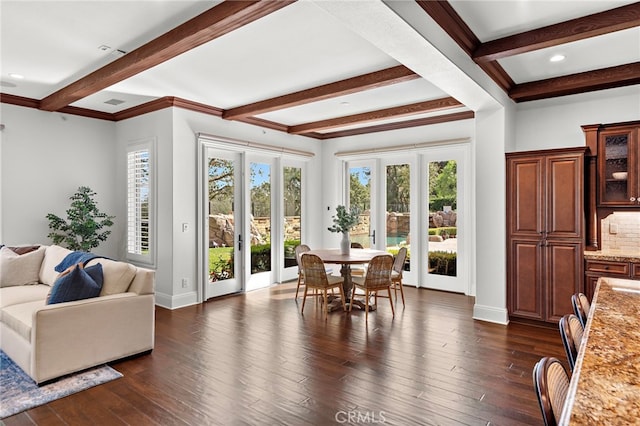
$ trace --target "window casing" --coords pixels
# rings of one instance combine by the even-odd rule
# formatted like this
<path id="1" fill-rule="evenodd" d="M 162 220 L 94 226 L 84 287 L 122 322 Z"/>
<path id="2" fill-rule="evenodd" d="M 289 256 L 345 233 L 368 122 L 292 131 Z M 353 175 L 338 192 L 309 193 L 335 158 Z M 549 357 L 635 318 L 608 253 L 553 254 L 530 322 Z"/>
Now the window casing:
<path id="1" fill-rule="evenodd" d="M 135 263 L 153 266 L 155 257 L 155 189 L 153 140 L 148 140 L 143 142 L 129 145 L 127 151 L 127 259 Z"/>

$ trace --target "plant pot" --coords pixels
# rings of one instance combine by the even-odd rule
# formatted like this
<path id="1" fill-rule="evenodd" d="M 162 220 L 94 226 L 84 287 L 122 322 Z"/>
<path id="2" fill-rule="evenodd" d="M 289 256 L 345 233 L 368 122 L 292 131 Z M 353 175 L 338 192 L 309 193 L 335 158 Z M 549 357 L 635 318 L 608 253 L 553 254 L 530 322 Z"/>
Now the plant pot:
<path id="1" fill-rule="evenodd" d="M 342 239 L 340 243 L 340 248 L 342 256 L 343 255 L 349 255 L 350 253 L 350 246 L 351 244 L 349 234 L 348 232 L 343 232 L 342 235 Z"/>

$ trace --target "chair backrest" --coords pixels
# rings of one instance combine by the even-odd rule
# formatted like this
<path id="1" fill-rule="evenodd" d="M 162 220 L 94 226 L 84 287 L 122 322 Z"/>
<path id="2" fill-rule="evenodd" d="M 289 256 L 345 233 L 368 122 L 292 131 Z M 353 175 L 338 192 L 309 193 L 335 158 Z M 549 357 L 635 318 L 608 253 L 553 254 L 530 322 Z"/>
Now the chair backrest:
<path id="1" fill-rule="evenodd" d="M 551 357 L 544 357 L 534 366 L 533 373 L 533 382 L 545 426 L 554 426 L 558 424 L 567 396 L 570 381 L 569 376 L 565 368 L 558 359 Z"/>
<path id="2" fill-rule="evenodd" d="M 559 326 L 561 336 L 571 371 L 574 369 L 583 335 L 584 330 L 580 321 L 576 315 L 572 314 L 566 314 L 560 319 Z"/>
<path id="3" fill-rule="evenodd" d="M 402 274 L 407 255 L 407 248 L 405 247 L 401 247 L 395 257 L 392 270 L 398 273 L 398 274 Z"/>
<path id="4" fill-rule="evenodd" d="M 578 293 L 571 296 L 571 300 L 574 312 L 582 324 L 584 329 L 586 326 L 587 319 L 590 309 L 590 304 L 585 294 L 581 293 Z"/>
<path id="5" fill-rule="evenodd" d="M 364 247 L 361 243 L 355 242 L 351 242 L 350 247 L 352 248 L 363 249 Z"/>
<path id="6" fill-rule="evenodd" d="M 364 286 L 368 288 L 387 288 L 391 283 L 391 274 L 393 263 L 393 256 L 386 254 L 378 255 L 372 258 L 368 265 L 364 283 Z"/>
<path id="7" fill-rule="evenodd" d="M 307 245 L 301 244 L 297 246 L 296 246 L 294 250 L 295 255 L 297 264 L 298 266 L 298 270 L 300 273 L 301 269 L 301 256 L 302 254 L 311 250 L 309 246 Z"/>
<path id="8" fill-rule="evenodd" d="M 308 253 L 303 253 L 301 256 L 301 262 L 302 272 L 304 276 L 304 282 L 307 287 L 324 287 L 328 285 L 327 274 L 324 263 L 320 257 L 314 254 Z"/>

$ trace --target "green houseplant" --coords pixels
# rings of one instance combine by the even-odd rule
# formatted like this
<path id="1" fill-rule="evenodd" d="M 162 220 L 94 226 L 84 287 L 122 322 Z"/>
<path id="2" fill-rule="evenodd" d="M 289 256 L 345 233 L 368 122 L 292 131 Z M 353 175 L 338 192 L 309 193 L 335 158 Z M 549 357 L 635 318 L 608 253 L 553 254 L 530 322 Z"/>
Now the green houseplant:
<path id="1" fill-rule="evenodd" d="M 97 194 L 88 187 L 81 186 L 76 193 L 70 197 L 71 204 L 67 212 L 67 221 L 50 212 L 46 217 L 49 221 L 49 227 L 52 231 L 47 236 L 56 244 L 60 244 L 65 246 L 71 250 L 89 251 L 93 248 L 97 247 L 101 242 L 106 240 L 111 231 L 102 229 L 112 226 L 115 216 L 110 216 L 104 213 L 100 212 L 93 197 Z"/>
<path id="2" fill-rule="evenodd" d="M 344 205 L 338 205 L 336 209 L 336 215 L 332 216 L 333 221 L 333 225 L 327 229 L 330 231 L 338 233 L 342 233 L 341 247 L 341 254 L 349 254 L 350 250 L 350 244 L 349 233 L 351 229 L 359 223 L 359 219 L 360 213 L 358 208 L 352 207 L 348 211 Z"/>

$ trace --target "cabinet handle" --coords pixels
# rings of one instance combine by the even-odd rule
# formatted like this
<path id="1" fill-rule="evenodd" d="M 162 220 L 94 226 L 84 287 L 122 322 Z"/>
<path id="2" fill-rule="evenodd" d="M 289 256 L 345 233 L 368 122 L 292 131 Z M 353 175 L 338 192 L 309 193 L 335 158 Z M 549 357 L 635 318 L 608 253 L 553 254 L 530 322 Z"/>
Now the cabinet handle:
<path id="1" fill-rule="evenodd" d="M 630 200 L 631 202 L 635 202 L 636 200 L 636 198 L 635 197 L 631 197 Z"/>
<path id="2" fill-rule="evenodd" d="M 605 270 L 609 270 L 610 267 L 607 265 L 605 265 L 603 269 Z"/>

